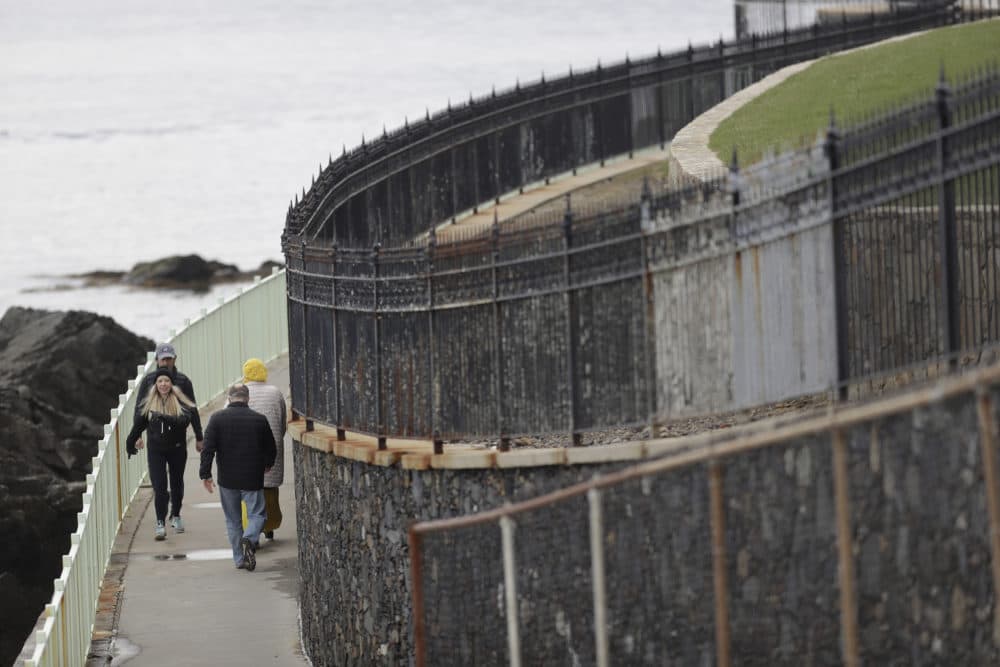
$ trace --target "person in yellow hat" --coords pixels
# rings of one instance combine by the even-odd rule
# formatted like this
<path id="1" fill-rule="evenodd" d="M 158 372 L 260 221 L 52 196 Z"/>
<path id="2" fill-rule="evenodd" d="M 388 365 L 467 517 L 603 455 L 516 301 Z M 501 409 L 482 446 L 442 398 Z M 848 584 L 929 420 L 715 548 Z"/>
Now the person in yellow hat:
<path id="1" fill-rule="evenodd" d="M 264 474 L 264 494 L 267 518 L 262 530 L 267 539 L 274 539 L 274 531 L 280 527 L 282 518 L 279 500 L 279 488 L 283 481 L 283 440 L 286 429 L 287 417 L 285 398 L 279 388 L 267 383 L 268 370 L 260 359 L 250 357 L 243 365 L 243 379 L 249 391 L 249 399 L 248 404 L 251 409 L 265 416 L 271 428 L 277 449 L 277 453 L 273 467 Z M 244 508 L 243 524 L 245 530 L 247 523 L 246 510 Z"/>

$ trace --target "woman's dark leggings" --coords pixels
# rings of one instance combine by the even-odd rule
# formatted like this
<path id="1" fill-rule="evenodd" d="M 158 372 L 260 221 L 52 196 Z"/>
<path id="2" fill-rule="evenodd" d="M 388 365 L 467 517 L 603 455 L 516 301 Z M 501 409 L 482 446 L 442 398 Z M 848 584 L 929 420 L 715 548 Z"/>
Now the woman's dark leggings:
<path id="1" fill-rule="evenodd" d="M 187 457 L 187 445 L 156 451 L 147 446 L 147 457 L 150 481 L 154 490 L 154 502 L 157 521 L 165 521 L 167 516 L 168 500 L 170 501 L 171 516 L 180 516 L 184 490 L 184 473 Z M 169 492 L 168 489 L 168 467 L 169 469 Z"/>

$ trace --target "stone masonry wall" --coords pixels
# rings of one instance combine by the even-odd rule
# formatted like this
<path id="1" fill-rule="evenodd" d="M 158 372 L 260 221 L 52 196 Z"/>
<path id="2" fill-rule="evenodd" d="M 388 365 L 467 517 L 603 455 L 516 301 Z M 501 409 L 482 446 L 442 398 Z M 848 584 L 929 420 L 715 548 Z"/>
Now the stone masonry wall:
<path id="1" fill-rule="evenodd" d="M 1000 636 L 994 637 L 996 594 L 991 577 L 989 522 L 975 394 L 967 393 L 903 413 L 877 418 L 846 430 L 860 656 L 865 664 L 1000 664 Z M 468 514 L 555 490 L 623 465 L 415 471 L 357 463 L 297 445 L 295 452 L 303 635 L 314 665 L 408 665 L 412 657 L 411 589 L 406 528 L 411 521 Z M 745 665 L 837 664 L 842 663 L 833 460 L 830 433 L 819 433 L 721 458 L 732 653 Z M 602 490 L 609 643 L 616 664 L 667 665 L 713 664 L 716 659 L 708 464 L 700 463 L 608 487 Z M 514 516 L 519 629 L 523 664 L 593 664 L 595 660 L 587 496 L 579 495 Z M 504 664 L 507 658 L 503 571 L 499 525 L 492 523 L 426 536 L 422 552 L 428 665 Z M 1000 413 L 1000 392 L 992 390 L 994 429 Z"/>
<path id="2" fill-rule="evenodd" d="M 409 665 L 412 647 L 407 526 L 413 521 L 463 515 L 530 498 L 588 479 L 597 474 L 623 467 L 623 463 L 586 466 L 556 466 L 515 469 L 431 470 L 421 471 L 365 464 L 329 454 L 295 443 L 294 454 L 299 551 L 300 600 L 305 647 L 314 665 Z M 503 633 L 495 628 L 502 645 L 506 646 Z"/>

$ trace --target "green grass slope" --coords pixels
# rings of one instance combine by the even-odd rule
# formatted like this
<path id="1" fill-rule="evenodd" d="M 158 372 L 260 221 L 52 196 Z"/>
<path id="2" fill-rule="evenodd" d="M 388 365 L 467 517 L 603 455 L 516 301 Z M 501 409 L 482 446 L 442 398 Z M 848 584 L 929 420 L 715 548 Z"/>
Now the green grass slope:
<path id="1" fill-rule="evenodd" d="M 839 126 L 881 111 L 887 111 L 906 102 L 931 94 L 938 80 L 942 63 L 949 78 L 960 77 L 985 66 L 996 67 L 1000 57 L 1000 19 L 938 29 L 907 39 L 821 60 L 756 98 L 722 122 L 710 138 L 709 146 L 723 162 L 728 164 L 735 146 L 742 165 L 758 161 L 769 147 L 777 152 L 811 143 L 819 131 L 828 127 L 830 110 L 834 110 Z"/>

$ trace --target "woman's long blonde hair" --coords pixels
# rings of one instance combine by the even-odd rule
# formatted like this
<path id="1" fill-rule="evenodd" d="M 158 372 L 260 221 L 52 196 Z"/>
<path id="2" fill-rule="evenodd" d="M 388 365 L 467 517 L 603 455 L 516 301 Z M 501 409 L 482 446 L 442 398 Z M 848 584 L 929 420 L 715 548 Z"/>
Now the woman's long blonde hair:
<path id="1" fill-rule="evenodd" d="M 181 406 L 194 407 L 194 403 L 175 385 L 171 384 L 171 393 L 165 398 L 160 396 L 157 390 L 156 383 L 154 382 L 147 395 L 144 401 L 144 408 L 142 413 L 148 420 L 151 413 L 155 412 L 176 417 L 180 415 L 181 411 Z"/>

